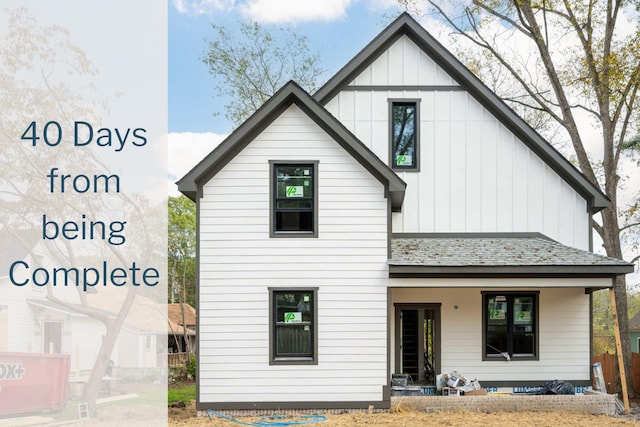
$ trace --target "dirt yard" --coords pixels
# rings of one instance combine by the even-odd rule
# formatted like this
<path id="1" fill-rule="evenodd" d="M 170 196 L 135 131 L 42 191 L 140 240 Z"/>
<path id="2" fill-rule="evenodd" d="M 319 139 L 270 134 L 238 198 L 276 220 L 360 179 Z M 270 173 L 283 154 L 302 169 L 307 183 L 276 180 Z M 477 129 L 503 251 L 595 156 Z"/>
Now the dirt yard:
<path id="1" fill-rule="evenodd" d="M 308 425 L 322 427 L 375 426 L 409 427 L 422 426 L 499 426 L 503 427 L 516 426 L 588 426 L 640 426 L 640 422 L 637 419 L 638 413 L 628 417 L 611 417 L 599 415 L 590 415 L 566 412 L 506 412 L 489 414 L 464 411 L 460 412 L 440 412 L 422 413 L 410 411 L 399 407 L 389 413 L 368 414 L 364 413 L 332 415 L 327 413 L 326 421 Z M 211 420 L 206 417 L 196 417 L 193 402 L 188 408 L 169 408 L 169 426 L 193 426 L 228 427 L 241 425 L 234 422 L 215 417 Z M 240 422 L 251 423 L 261 417 L 237 417 Z"/>

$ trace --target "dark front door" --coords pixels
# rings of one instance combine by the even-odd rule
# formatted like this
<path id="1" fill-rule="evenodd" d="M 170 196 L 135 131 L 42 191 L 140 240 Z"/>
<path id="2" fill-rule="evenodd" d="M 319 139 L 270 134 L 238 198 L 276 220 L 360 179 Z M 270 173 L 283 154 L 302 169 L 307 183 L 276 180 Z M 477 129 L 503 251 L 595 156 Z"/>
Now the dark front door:
<path id="1" fill-rule="evenodd" d="M 439 359 L 440 329 L 439 325 L 440 315 L 440 304 L 396 304 L 396 373 L 409 374 L 414 383 L 435 385 L 435 376 L 439 371 L 440 363 Z"/>

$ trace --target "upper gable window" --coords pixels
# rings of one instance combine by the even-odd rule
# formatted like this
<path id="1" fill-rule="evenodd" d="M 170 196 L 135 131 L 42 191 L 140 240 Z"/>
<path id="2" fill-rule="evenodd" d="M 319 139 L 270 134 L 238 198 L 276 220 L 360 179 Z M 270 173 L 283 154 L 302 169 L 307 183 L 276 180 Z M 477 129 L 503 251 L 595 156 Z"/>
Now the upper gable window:
<path id="1" fill-rule="evenodd" d="M 390 118 L 391 130 L 390 134 L 391 140 L 390 149 L 391 163 L 392 169 L 401 170 L 419 170 L 418 159 L 418 132 L 419 100 L 390 100 Z"/>
<path id="2" fill-rule="evenodd" d="M 289 163 L 271 162 L 272 172 L 272 189 L 271 194 L 272 208 L 271 231 L 272 237 L 286 236 L 293 237 L 317 237 L 317 186 L 316 179 L 318 162 L 306 163 Z"/>

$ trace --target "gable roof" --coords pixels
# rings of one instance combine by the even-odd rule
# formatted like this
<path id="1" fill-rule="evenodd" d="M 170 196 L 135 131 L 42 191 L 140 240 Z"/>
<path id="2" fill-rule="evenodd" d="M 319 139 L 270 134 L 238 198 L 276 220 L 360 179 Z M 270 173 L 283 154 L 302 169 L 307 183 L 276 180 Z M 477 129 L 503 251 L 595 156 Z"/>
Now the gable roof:
<path id="1" fill-rule="evenodd" d="M 187 326 L 196 325 L 196 309 L 189 304 L 185 303 L 175 303 L 173 304 L 167 304 L 167 311 L 169 320 L 173 322 L 178 325 L 183 325 L 182 318 L 182 305 L 184 308 L 185 320 L 184 325 Z"/>
<path id="2" fill-rule="evenodd" d="M 538 233 L 434 233 L 417 235 L 396 234 L 392 236 L 391 245 L 392 254 L 389 263 L 390 276 L 401 277 L 408 275 L 424 277 L 435 277 L 445 275 L 471 276 L 482 274 L 493 277 L 500 276 L 523 275 L 576 277 L 613 276 L 633 272 L 635 266 L 625 261 L 566 246 Z"/>
<path id="3" fill-rule="evenodd" d="M 367 67 L 403 35 L 407 36 L 501 122 L 557 173 L 588 201 L 591 214 L 608 207 L 610 200 L 575 167 L 517 114 L 501 99 L 417 22 L 408 13 L 403 13 L 314 94 L 314 98 L 323 106 L 353 80 Z"/>
<path id="4" fill-rule="evenodd" d="M 405 191 L 406 183 L 401 179 L 354 135 L 295 82 L 291 81 L 285 85 L 217 147 L 181 179 L 177 183 L 179 191 L 195 201 L 198 196 L 200 186 L 207 182 L 255 138 L 262 131 L 278 117 L 285 109 L 294 104 L 302 110 L 317 124 L 376 178 L 385 186 L 385 196 L 391 200 L 392 211 L 397 211 L 401 209 Z"/>

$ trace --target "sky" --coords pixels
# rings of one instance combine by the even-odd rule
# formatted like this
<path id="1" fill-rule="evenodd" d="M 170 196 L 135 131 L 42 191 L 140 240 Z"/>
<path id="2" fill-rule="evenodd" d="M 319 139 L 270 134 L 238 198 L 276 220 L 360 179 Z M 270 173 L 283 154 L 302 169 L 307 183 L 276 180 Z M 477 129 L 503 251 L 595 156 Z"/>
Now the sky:
<path id="1" fill-rule="evenodd" d="M 227 100 L 218 96 L 216 89 L 216 77 L 211 75 L 202 59 L 206 51 L 207 41 L 216 38 L 211 24 L 223 26 L 231 31 L 237 31 L 241 22 L 255 21 L 271 32 L 276 33 L 281 28 L 289 29 L 299 35 L 306 36 L 310 52 L 319 54 L 321 68 L 325 71 L 318 84 L 323 83 L 331 77 L 363 48 L 402 11 L 392 0 L 169 0 L 169 23 L 168 45 L 169 117 L 169 194 L 173 196 L 179 195 L 174 182 L 183 176 L 232 131 L 233 127 L 224 116 L 224 105 Z"/>
<path id="2" fill-rule="evenodd" d="M 201 60 L 206 50 L 206 41 L 216 37 L 211 23 L 223 26 L 233 31 L 238 29 L 240 22 L 256 21 L 272 32 L 281 27 L 291 29 L 297 34 L 306 36 L 311 51 L 320 55 L 322 68 L 326 71 L 323 76 L 323 82 L 334 74 L 381 31 L 390 20 L 389 16 L 397 16 L 399 8 L 395 7 L 392 0 L 239 0 L 172 0 L 169 4 L 169 93 L 171 101 L 169 108 L 169 132 L 210 132 L 218 134 L 227 134 L 233 129 L 224 117 L 223 110 L 224 100 L 217 97 L 215 86 L 215 77 L 209 74 L 207 67 Z"/>
<path id="3" fill-rule="evenodd" d="M 320 85 L 332 76 L 384 29 L 402 10 L 394 0 L 169 0 L 169 23 L 169 194 L 175 196 L 180 195 L 173 183 L 184 175 L 234 129 L 224 116 L 224 106 L 226 99 L 217 97 L 215 76 L 211 75 L 201 59 L 206 51 L 206 41 L 216 37 L 211 24 L 221 25 L 232 31 L 237 31 L 240 22 L 256 21 L 266 29 L 275 32 L 279 28 L 286 28 L 306 37 L 311 52 L 320 54 L 320 67 L 326 70 L 320 81 Z M 419 21 L 447 47 L 447 39 L 439 37 L 443 27 L 440 22 L 428 15 Z M 629 186 L 636 189 L 640 180 L 640 173 L 631 165 L 632 175 Z M 629 20 L 629 24 L 635 29 L 634 20 Z M 636 192 L 628 192 L 632 197 Z"/>

